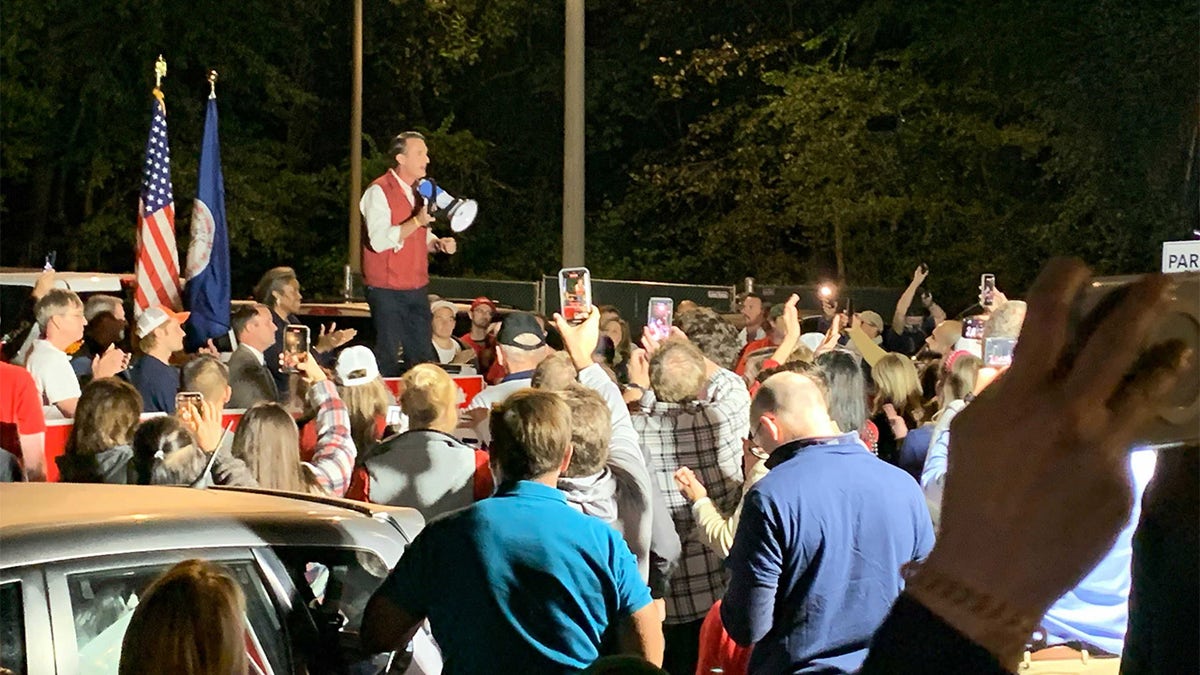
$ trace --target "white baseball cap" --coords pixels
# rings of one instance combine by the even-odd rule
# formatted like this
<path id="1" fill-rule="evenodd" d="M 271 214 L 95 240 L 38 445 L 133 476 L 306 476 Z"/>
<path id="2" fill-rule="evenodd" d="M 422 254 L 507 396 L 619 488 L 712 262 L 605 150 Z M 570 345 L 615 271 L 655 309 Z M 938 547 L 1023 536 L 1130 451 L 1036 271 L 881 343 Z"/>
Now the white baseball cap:
<path id="1" fill-rule="evenodd" d="M 434 313 L 440 309 L 446 308 L 451 310 L 453 316 L 457 316 L 457 306 L 451 302 L 443 300 L 439 300 L 431 303 L 431 314 Z"/>
<path id="2" fill-rule="evenodd" d="M 346 348 L 339 354 L 335 369 L 336 382 L 344 386 L 355 386 L 365 384 L 379 377 L 380 373 L 374 354 L 368 347 L 358 345 Z"/>
<path id="3" fill-rule="evenodd" d="M 156 306 L 147 309 L 138 316 L 136 323 L 136 334 L 139 339 L 144 338 L 171 318 L 181 325 L 185 324 L 191 312 L 174 312 L 164 307 Z"/>

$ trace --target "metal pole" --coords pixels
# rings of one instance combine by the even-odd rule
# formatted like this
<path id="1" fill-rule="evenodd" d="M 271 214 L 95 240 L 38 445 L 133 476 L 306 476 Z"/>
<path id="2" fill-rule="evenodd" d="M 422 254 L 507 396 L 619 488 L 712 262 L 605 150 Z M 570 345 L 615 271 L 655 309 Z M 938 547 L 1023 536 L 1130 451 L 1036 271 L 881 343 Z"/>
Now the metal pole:
<path id="1" fill-rule="evenodd" d="M 361 214 L 359 210 L 359 200 L 362 190 L 362 87 L 363 83 L 362 64 L 363 29 L 363 7 L 362 0 L 354 0 L 353 57 L 350 144 L 349 230 L 349 266 L 354 273 L 361 272 Z"/>
<path id="2" fill-rule="evenodd" d="M 584 101 L 584 0 L 566 0 L 564 64 L 565 78 L 564 101 L 563 228 L 563 244 L 562 263 L 564 267 L 584 266 L 585 254 L 584 194 L 585 170 L 584 156 L 585 142 L 584 122 L 585 118 Z"/>

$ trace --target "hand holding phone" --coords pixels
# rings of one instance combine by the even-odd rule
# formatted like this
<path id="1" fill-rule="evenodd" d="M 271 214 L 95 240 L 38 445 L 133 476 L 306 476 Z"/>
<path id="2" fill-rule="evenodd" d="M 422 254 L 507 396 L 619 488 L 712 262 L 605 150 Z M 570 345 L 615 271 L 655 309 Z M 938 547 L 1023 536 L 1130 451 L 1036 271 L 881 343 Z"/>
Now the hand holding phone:
<path id="1" fill-rule="evenodd" d="M 673 298 L 651 297 L 648 304 L 646 325 L 655 339 L 660 342 L 670 337 L 673 320 Z"/>
<path id="2" fill-rule="evenodd" d="M 559 273 L 560 304 L 563 318 L 571 324 L 578 324 L 583 322 L 591 312 L 592 302 L 592 293 L 589 270 L 583 266 L 576 268 L 563 268 Z"/>
<path id="3" fill-rule="evenodd" d="M 307 326 L 298 324 L 290 324 L 285 327 L 282 351 L 285 355 L 290 356 L 292 361 L 301 361 L 306 359 L 310 348 L 310 330 Z M 296 368 L 288 366 L 285 372 L 299 372 Z"/>
<path id="4" fill-rule="evenodd" d="M 994 306 L 995 302 L 996 287 L 994 274 L 985 273 L 981 275 L 980 288 L 980 305 L 989 309 Z"/>
<path id="5" fill-rule="evenodd" d="M 199 419 L 203 402 L 203 396 L 200 392 L 188 391 L 179 391 L 175 397 L 175 403 L 176 415 L 188 425 L 193 427 Z M 192 428 L 193 433 L 196 430 Z"/>

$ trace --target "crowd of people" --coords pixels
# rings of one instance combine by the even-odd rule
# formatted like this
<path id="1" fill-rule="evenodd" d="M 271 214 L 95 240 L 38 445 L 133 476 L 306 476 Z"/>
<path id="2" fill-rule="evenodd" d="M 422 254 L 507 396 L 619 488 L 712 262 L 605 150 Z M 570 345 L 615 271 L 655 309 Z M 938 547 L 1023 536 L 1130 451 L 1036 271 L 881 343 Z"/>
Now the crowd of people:
<path id="1" fill-rule="evenodd" d="M 630 322 L 613 307 L 598 306 L 580 323 L 511 310 L 498 321 L 496 303 L 482 296 L 470 303 L 468 330 L 455 336 L 456 304 L 427 297 L 429 349 L 385 364 L 349 330 L 323 329 L 307 354 L 284 350 L 284 330 L 300 309 L 300 282 L 291 268 L 270 269 L 231 320 L 234 349 L 183 354 L 185 313 L 150 307 L 128 324 L 122 299 L 54 289 L 51 271 L 34 287 L 31 331 L 1 369 L 0 404 L 9 479 L 45 479 L 45 419 L 73 417 L 71 435 L 56 467 L 63 482 L 258 486 L 412 507 L 428 522 L 366 608 L 361 637 L 369 650 L 399 650 L 426 620 L 451 672 L 494 672 L 500 663 L 531 673 L 607 668 L 622 653 L 674 675 L 719 672 L 996 672 L 1021 666 L 1023 672 L 1117 672 L 1124 649 L 1151 664 L 1184 645 L 1146 647 L 1163 625 L 1142 625 L 1142 646 L 1129 648 L 1131 567 L 1143 493 L 1168 461 L 1134 444 L 1134 430 L 1189 356 L 1174 346 L 1156 369 L 1125 375 L 1164 289 L 1161 277 L 1147 277 L 1084 345 L 1068 344 L 1066 308 L 1087 275 L 1081 265 L 1052 262 L 1026 302 L 998 295 L 970 319 L 983 326 L 982 340 L 970 336 L 926 294 L 912 307 L 929 271 L 917 268 L 889 323 L 872 311 L 846 313 L 826 301 L 817 332 L 803 333 L 796 295 L 773 307 L 752 293 L 741 298 L 741 327 L 708 307 L 680 308 L 669 339 L 630 335 Z M 220 613 L 239 622 L 239 600 L 215 567 L 194 561 L 172 571 L 147 592 L 129 629 L 154 631 L 156 598 L 216 589 Z M 460 412 L 460 392 L 442 364 L 471 364 L 491 383 Z M 1012 367 L 984 362 L 983 339 L 1020 339 Z M 398 399 L 383 385 L 382 372 L 403 371 Z M 196 637 L 234 645 L 238 641 L 205 625 Z M 221 422 L 228 409 L 244 409 L 235 430 Z"/>

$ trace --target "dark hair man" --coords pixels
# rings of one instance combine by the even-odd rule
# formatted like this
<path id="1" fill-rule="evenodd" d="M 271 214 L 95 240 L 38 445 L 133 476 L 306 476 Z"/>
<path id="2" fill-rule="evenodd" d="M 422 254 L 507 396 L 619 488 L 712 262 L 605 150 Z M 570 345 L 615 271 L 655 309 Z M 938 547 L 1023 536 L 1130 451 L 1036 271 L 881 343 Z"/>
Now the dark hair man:
<path id="1" fill-rule="evenodd" d="M 227 403 L 230 408 L 248 408 L 259 402 L 276 402 L 281 396 L 271 370 L 267 365 L 265 353 L 275 345 L 275 328 L 269 308 L 261 304 L 239 307 L 231 316 L 231 326 L 239 345 L 228 361 L 228 383 L 231 389 L 231 396 Z"/>
<path id="2" fill-rule="evenodd" d="M 377 651 L 400 649 L 427 617 L 437 642 L 456 673 L 488 673 L 503 670 L 527 672 L 566 672 L 584 669 L 599 657 L 601 636 L 613 625 L 620 649 L 659 665 L 663 650 L 661 623 L 633 556 L 619 534 L 601 520 L 578 513 L 555 486 L 571 461 L 571 411 L 561 397 L 551 392 L 524 390 L 510 396 L 490 413 L 494 437 L 490 463 L 499 486 L 495 496 L 429 522 L 367 605 L 360 631 L 365 649 Z"/>
<path id="3" fill-rule="evenodd" d="M 376 332 L 375 354 L 382 376 L 397 376 L 415 364 L 436 361 L 431 340 L 431 313 L 428 298 L 428 254 L 433 251 L 454 255 L 457 245 L 454 237 L 437 238 L 429 227 L 432 220 L 424 201 L 414 190 L 415 184 L 424 177 L 430 160 L 424 135 L 409 130 L 393 138 L 388 151 L 394 165 L 366 189 L 360 201 L 364 225 L 362 265 L 366 294 Z"/>

